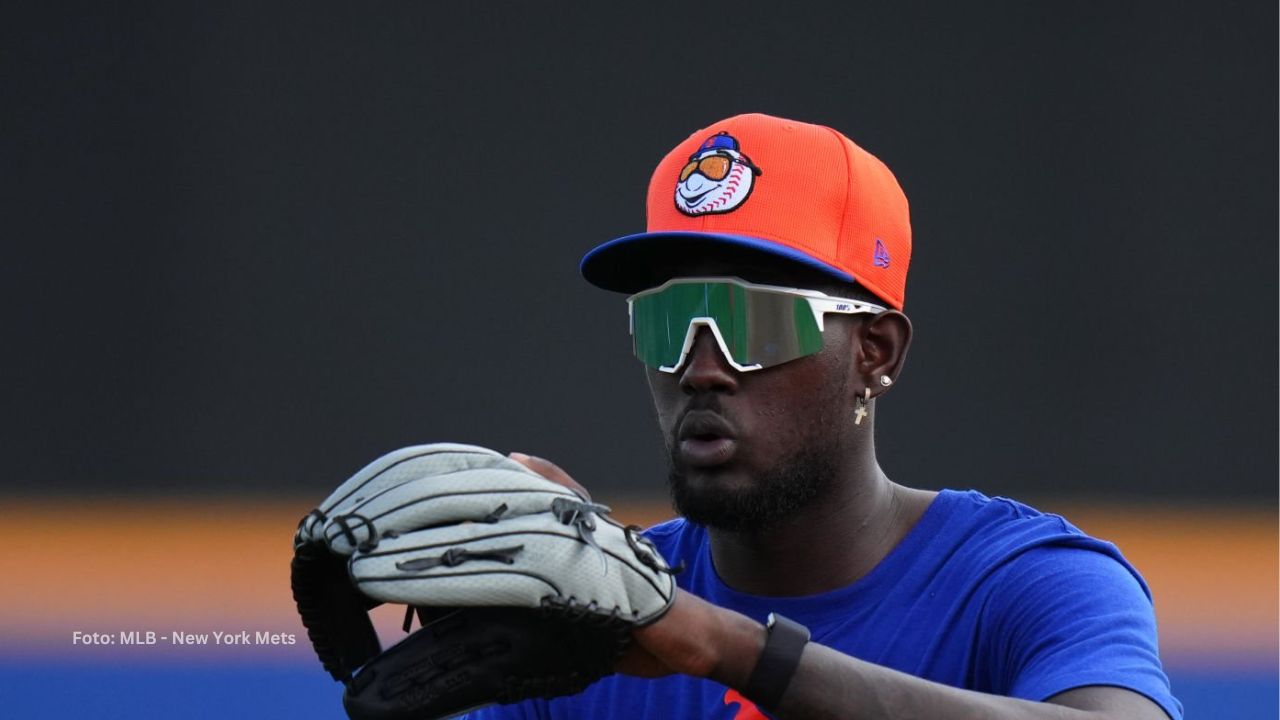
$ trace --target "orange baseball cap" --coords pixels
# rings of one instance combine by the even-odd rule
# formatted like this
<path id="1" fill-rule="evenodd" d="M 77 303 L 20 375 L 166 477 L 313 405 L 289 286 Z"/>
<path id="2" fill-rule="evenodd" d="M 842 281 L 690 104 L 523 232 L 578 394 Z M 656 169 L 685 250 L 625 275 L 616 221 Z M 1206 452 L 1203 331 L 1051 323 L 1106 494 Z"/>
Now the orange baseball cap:
<path id="1" fill-rule="evenodd" d="M 660 253 L 676 254 L 694 243 L 727 244 L 756 249 L 818 268 L 840 279 L 856 282 L 895 308 L 903 307 L 907 271 L 912 251 L 908 201 L 892 173 L 881 161 L 832 128 L 759 114 L 745 114 L 722 120 L 690 136 L 662 159 L 649 182 L 646 231 L 608 241 L 584 255 L 580 271 L 589 282 L 604 289 L 631 292 L 645 289 L 644 268 Z"/>

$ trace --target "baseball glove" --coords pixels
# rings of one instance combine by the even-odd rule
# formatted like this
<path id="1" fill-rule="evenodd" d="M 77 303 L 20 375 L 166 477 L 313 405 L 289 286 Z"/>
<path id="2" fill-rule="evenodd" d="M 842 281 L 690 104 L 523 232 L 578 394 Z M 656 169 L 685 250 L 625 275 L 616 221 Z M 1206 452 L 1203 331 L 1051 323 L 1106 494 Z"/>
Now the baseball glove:
<path id="1" fill-rule="evenodd" d="M 293 594 L 308 635 L 326 671 L 347 685 L 343 703 L 354 720 L 401 720 L 443 717 L 487 704 L 575 693 L 610 672 L 631 640 L 631 631 L 663 616 L 675 597 L 671 569 L 637 527 L 625 527 L 608 517 L 609 508 L 591 502 L 494 451 L 469 445 L 437 444 L 404 448 L 379 458 L 344 483 L 298 524 L 291 575 Z M 407 605 L 406 631 L 415 608 L 423 627 L 383 653 L 367 612 L 384 602 Z"/>

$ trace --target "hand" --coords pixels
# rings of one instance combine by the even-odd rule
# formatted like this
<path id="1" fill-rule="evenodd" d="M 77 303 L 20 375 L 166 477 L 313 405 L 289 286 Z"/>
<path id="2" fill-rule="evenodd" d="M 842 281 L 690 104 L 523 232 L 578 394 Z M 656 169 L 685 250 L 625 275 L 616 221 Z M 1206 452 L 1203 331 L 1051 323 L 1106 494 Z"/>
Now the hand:
<path id="1" fill-rule="evenodd" d="M 518 452 L 512 452 L 507 456 L 516 461 L 547 479 L 570 489 L 587 501 L 591 501 L 591 497 L 587 489 L 578 483 L 564 470 L 550 461 L 537 457 Z"/>

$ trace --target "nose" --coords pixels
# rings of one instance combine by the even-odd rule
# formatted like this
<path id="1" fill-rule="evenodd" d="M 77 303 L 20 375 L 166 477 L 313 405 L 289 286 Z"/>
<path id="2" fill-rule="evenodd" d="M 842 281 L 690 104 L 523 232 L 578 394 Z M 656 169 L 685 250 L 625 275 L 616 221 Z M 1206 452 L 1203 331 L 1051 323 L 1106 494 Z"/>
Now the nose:
<path id="1" fill-rule="evenodd" d="M 699 327 L 680 376 L 680 388 L 688 395 L 704 392 L 716 391 L 730 394 L 737 393 L 739 372 L 729 364 L 721 351 L 711 330 L 705 327 Z"/>

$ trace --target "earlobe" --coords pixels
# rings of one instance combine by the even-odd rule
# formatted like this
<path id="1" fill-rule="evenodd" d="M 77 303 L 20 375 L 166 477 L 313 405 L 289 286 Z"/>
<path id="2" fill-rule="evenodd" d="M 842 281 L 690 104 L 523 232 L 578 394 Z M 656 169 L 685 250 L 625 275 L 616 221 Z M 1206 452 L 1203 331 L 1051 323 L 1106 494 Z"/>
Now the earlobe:
<path id="1" fill-rule="evenodd" d="M 904 365 L 912 334 L 912 326 L 908 317 L 899 311 L 889 310 L 876 316 L 866 323 L 860 336 L 861 347 L 860 360 L 857 368 L 866 386 L 881 386 L 881 390 L 876 397 L 886 392 L 896 381 Z"/>

